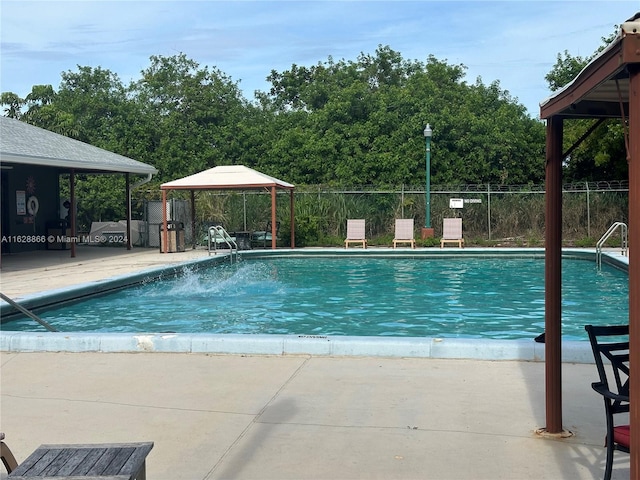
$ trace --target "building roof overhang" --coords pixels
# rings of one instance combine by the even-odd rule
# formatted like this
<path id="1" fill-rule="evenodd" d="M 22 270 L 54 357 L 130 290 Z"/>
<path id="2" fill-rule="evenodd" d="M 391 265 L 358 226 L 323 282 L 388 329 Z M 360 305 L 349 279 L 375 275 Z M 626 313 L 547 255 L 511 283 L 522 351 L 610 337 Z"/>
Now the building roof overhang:
<path id="1" fill-rule="evenodd" d="M 103 173 L 128 173 L 145 175 L 156 174 L 158 170 L 152 166 L 132 159 L 56 133 L 7 117 L 0 117 L 0 161 L 3 167 L 9 166 L 13 164 L 43 166 L 61 169 L 72 169 L 76 172 Z"/>

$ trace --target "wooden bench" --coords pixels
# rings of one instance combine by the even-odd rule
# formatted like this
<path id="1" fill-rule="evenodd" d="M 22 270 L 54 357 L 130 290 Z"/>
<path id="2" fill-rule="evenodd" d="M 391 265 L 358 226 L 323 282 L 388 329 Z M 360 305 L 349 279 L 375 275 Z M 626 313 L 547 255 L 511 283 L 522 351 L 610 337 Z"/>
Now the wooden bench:
<path id="1" fill-rule="evenodd" d="M 153 446 L 153 442 L 138 443 L 55 445 L 41 445 L 7 477 L 12 480 L 22 480 L 42 478 L 53 478 L 63 480 L 146 480 L 146 458 Z"/>

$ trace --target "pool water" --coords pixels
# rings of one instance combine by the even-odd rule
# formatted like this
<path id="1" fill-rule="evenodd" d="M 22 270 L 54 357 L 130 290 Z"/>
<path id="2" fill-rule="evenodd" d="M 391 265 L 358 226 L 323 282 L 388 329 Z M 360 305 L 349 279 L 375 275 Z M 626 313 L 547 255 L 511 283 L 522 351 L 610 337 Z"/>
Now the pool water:
<path id="1" fill-rule="evenodd" d="M 366 258 L 360 257 L 280 258 L 248 260 L 186 273 L 180 277 L 152 282 L 39 313 L 41 317 L 61 331 L 217 333 L 328 335 L 485 338 L 502 339 L 532 338 L 544 331 L 544 260 L 537 258 L 476 257 L 418 258 Z M 628 323 L 628 274 L 605 265 L 599 272 L 592 261 L 564 259 L 563 266 L 563 338 L 575 340 L 587 340 L 583 325 L 591 323 Z M 5 323 L 4 330 L 38 330 L 42 328 L 29 319 Z"/>

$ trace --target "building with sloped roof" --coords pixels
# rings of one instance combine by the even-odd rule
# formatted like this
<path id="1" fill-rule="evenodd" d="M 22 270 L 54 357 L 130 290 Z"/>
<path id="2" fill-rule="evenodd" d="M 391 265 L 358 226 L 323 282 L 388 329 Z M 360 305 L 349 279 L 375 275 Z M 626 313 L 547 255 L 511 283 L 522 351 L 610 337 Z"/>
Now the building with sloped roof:
<path id="1" fill-rule="evenodd" d="M 59 242 L 58 235 L 76 237 L 75 213 L 77 200 L 74 193 L 75 174 L 123 174 L 126 179 L 126 197 L 123 192 L 123 201 L 127 200 L 127 229 L 130 233 L 130 190 L 148 181 L 158 172 L 154 167 L 132 159 L 8 117 L 0 117 L 0 173 L 1 217 L 0 235 L 3 254 L 50 248 L 69 248 L 75 257 L 75 242 Z M 60 175 L 69 174 L 71 198 L 65 199 L 60 197 Z M 127 248 L 131 248 L 131 235 L 128 235 Z"/>

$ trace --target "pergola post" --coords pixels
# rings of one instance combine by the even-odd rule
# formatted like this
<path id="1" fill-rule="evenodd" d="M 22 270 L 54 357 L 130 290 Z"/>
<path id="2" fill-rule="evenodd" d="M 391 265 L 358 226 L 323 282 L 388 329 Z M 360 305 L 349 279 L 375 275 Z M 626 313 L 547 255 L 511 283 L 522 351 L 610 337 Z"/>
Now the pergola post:
<path id="1" fill-rule="evenodd" d="M 545 368 L 546 434 L 560 434 L 562 430 L 562 399 L 561 352 L 561 273 L 562 251 L 562 159 L 563 121 L 561 116 L 555 116 L 547 119 L 546 164 L 546 205 L 545 250 Z"/>
<path id="2" fill-rule="evenodd" d="M 190 189 L 191 211 L 191 218 L 192 230 L 191 228 L 192 236 L 192 249 L 195 250 L 197 245 L 196 234 L 196 218 L 195 195 L 195 191 Z"/>
<path id="3" fill-rule="evenodd" d="M 277 238 L 276 209 L 276 187 L 272 185 L 271 190 L 271 221 L 272 249 L 276 249 Z"/>
<path id="4" fill-rule="evenodd" d="M 629 186 L 628 227 L 629 265 L 629 345 L 630 366 L 629 385 L 630 407 L 629 419 L 630 427 L 630 477 L 637 480 L 640 476 L 640 370 L 636 368 L 640 363 L 640 172 L 640 11 L 621 24 L 618 37 L 590 61 L 572 81 L 541 104 L 540 118 L 547 120 L 547 211 L 545 295 L 546 361 L 546 400 L 548 431 L 557 431 L 561 430 L 561 392 L 559 331 L 560 327 L 561 265 L 561 173 L 563 156 L 560 152 L 562 141 L 562 121 L 566 119 L 622 119 L 627 151 Z"/>
<path id="5" fill-rule="evenodd" d="M 640 377 L 639 373 L 640 357 L 640 189 L 640 64 L 635 64 L 629 68 L 629 150 L 628 154 L 629 168 L 629 205 L 628 209 L 629 221 L 628 231 L 629 253 L 629 317 L 630 339 L 630 362 L 631 367 L 630 384 L 630 422 L 631 428 L 630 457 L 630 478 L 635 479 L 640 478 Z"/>
<path id="6" fill-rule="evenodd" d="M 294 193 L 292 188 L 290 191 L 290 244 L 292 249 L 295 248 L 295 221 L 294 198 Z"/>
<path id="7" fill-rule="evenodd" d="M 168 253 L 168 243 L 167 220 L 167 191 L 162 189 L 162 220 L 163 228 L 161 233 L 163 237 L 160 239 L 162 247 L 161 250 L 162 253 Z"/>

